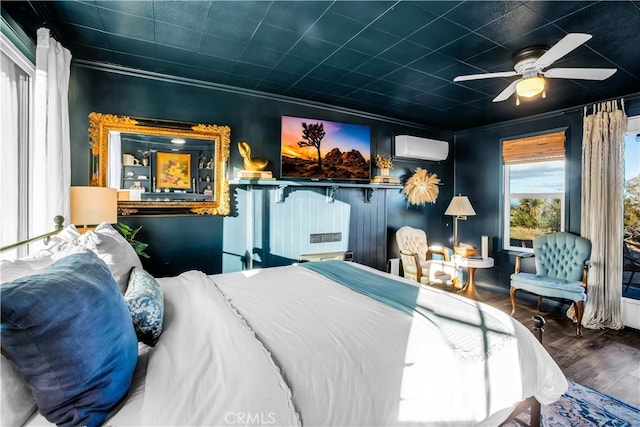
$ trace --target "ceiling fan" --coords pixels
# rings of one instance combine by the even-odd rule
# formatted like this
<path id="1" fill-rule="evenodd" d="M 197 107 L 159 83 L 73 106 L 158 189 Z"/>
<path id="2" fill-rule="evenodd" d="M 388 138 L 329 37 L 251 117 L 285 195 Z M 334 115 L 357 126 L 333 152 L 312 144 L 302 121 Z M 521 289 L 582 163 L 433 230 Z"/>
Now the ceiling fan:
<path id="1" fill-rule="evenodd" d="M 605 80 L 616 72 L 616 68 L 552 68 L 545 71 L 546 68 L 590 39 L 592 35 L 581 33 L 570 33 L 550 48 L 542 46 L 533 46 L 518 51 L 514 56 L 514 71 L 510 71 L 457 76 L 453 82 L 458 82 L 499 77 L 503 78 L 519 75 L 523 76 L 514 81 L 492 100 L 494 102 L 504 101 L 516 93 L 516 105 L 520 104 L 520 98 L 533 98 L 540 94 L 546 98 L 545 85 L 545 78 L 577 79 L 590 80 Z"/>

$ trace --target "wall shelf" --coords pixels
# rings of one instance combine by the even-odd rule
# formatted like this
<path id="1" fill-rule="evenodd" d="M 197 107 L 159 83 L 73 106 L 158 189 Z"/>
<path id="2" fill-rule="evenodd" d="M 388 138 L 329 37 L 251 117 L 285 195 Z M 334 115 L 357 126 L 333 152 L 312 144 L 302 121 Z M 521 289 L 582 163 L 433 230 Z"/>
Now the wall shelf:
<path id="1" fill-rule="evenodd" d="M 369 204 L 375 191 L 379 189 L 395 189 L 400 190 L 403 185 L 383 184 L 373 184 L 326 181 L 300 181 L 278 180 L 261 180 L 235 179 L 228 181 L 230 185 L 246 186 L 250 191 L 253 186 L 270 187 L 277 187 L 276 198 L 278 203 L 283 203 L 289 192 L 299 188 L 314 188 L 318 187 L 326 189 L 326 193 L 327 203 L 333 203 L 335 199 L 335 193 L 338 188 L 358 188 L 363 189 L 365 202 Z"/>

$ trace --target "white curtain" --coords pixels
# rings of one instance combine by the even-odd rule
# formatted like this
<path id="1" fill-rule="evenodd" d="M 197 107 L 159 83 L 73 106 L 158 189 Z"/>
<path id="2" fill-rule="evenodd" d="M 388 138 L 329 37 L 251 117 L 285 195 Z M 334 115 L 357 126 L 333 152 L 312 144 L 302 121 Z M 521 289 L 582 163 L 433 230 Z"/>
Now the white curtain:
<path id="1" fill-rule="evenodd" d="M 54 216 L 63 215 L 67 224 L 69 220 L 70 164 L 70 153 L 68 91 L 71 55 L 69 51 L 51 37 L 47 28 L 41 28 L 37 31 L 36 70 L 34 96 L 34 116 L 33 139 L 30 158 L 31 183 L 30 187 L 31 225 L 30 235 L 38 235 L 52 230 Z"/>
<path id="2" fill-rule="evenodd" d="M 592 252 L 591 259 L 593 263 L 588 279 L 588 295 L 582 325 L 587 328 L 598 329 L 607 328 L 618 329 L 623 327 L 621 315 L 622 291 L 623 197 L 623 151 L 627 120 L 623 109 L 618 107 L 617 101 L 608 101 L 593 107 L 593 113 L 584 117 L 583 135 L 581 220 L 581 235 L 592 242 Z"/>
<path id="3" fill-rule="evenodd" d="M 113 188 L 120 189 L 121 187 L 122 160 L 121 149 L 121 139 L 120 132 L 110 131 L 108 138 L 108 160 L 109 158 L 108 173 L 107 186 Z"/>
<path id="4" fill-rule="evenodd" d="M 0 104 L 0 127 L 2 131 L 2 166 L 0 170 L 0 187 L 2 191 L 4 200 L 0 224 L 0 245 L 4 246 L 18 241 L 19 197 L 19 158 L 18 113 L 19 109 L 18 94 L 18 82 L 19 76 L 17 75 L 14 62 L 2 52 L 0 63 L 0 91 L 3 95 Z"/>

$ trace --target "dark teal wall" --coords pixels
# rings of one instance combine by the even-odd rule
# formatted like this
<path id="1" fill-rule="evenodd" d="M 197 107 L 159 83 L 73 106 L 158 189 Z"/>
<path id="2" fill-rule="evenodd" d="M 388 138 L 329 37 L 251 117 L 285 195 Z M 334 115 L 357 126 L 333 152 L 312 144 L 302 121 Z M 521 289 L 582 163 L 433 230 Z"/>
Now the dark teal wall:
<path id="1" fill-rule="evenodd" d="M 460 240 L 478 245 L 482 234 L 490 236 L 492 253 L 496 260 L 496 268 L 477 271 L 478 282 L 508 289 L 509 275 L 513 270 L 513 257 L 500 249 L 502 231 L 502 190 L 501 139 L 562 128 L 567 132 L 567 194 L 566 229 L 575 233 L 580 231 L 580 180 L 582 111 L 574 110 L 548 114 L 456 133 L 452 152 L 445 162 L 395 161 L 392 175 L 405 177 L 421 166 L 441 177 L 440 196 L 435 204 L 421 207 L 408 207 L 401 191 L 386 191 L 384 197 L 374 197 L 373 205 L 363 204 L 354 190 L 341 190 L 336 198 L 353 204 L 352 220 L 355 230 L 349 239 L 358 261 L 384 270 L 387 258 L 398 256 L 393 234 L 401 225 L 410 225 L 426 229 L 430 243 L 452 243 L 452 221 L 443 214 L 454 192 L 468 195 L 478 215 L 459 223 Z M 72 153 L 72 185 L 86 185 L 89 179 L 88 132 L 88 114 L 93 111 L 104 113 L 227 125 L 231 128 L 231 169 L 241 167 L 242 160 L 236 148 L 237 141 L 245 140 L 250 143 L 256 156 L 269 158 L 275 166 L 274 175 L 279 177 L 280 115 L 291 115 L 367 125 L 371 127 L 372 153 L 392 154 L 392 135 L 404 133 L 450 141 L 454 139 L 450 132 L 399 123 L 391 119 L 372 117 L 292 100 L 276 99 L 257 93 L 236 92 L 231 89 L 166 81 L 74 65 L 72 69 L 70 87 L 70 118 Z M 245 240 L 245 217 L 235 211 L 231 217 L 129 217 L 120 219 L 133 226 L 144 226 L 138 238 L 149 243 L 151 257 L 144 266 L 157 276 L 176 274 L 191 269 L 199 269 L 208 273 L 237 270 L 242 264 L 239 259 L 242 249 L 255 252 L 256 248 L 240 248 Z M 640 114 L 640 101 L 636 98 L 627 105 L 628 116 Z M 370 212 L 385 212 L 384 221 Z"/>
<path id="2" fill-rule="evenodd" d="M 529 118 L 525 120 L 503 123 L 490 126 L 462 131 L 456 133 L 454 146 L 455 166 L 455 192 L 468 195 L 477 215 L 459 223 L 459 240 L 479 245 L 482 234 L 490 237 L 490 253 L 495 258 L 496 266 L 491 269 L 477 271 L 478 282 L 495 286 L 507 290 L 509 286 L 509 275 L 513 273 L 515 260 L 513 254 L 502 250 L 503 206 L 503 170 L 501 154 L 501 141 L 506 138 L 562 129 L 566 129 L 566 188 L 565 227 L 567 231 L 580 234 L 581 201 L 582 111 L 576 110 L 559 112 Z M 627 103 L 626 109 L 628 116 L 640 115 L 640 100 L 635 100 Z"/>
<path id="3" fill-rule="evenodd" d="M 285 99 L 275 99 L 264 94 L 241 92 L 226 88 L 163 80 L 104 70 L 76 64 L 72 66 L 70 86 L 70 127 L 72 154 L 72 185 L 85 185 L 89 182 L 88 115 L 92 111 L 121 115 L 225 125 L 231 127 L 231 152 L 230 169 L 241 168 L 242 160 L 237 150 L 237 141 L 244 140 L 248 141 L 256 157 L 269 158 L 274 165 L 274 176 L 279 176 L 280 134 L 280 122 L 282 114 L 366 125 L 371 127 L 372 153 L 392 154 L 392 135 L 403 133 L 448 141 L 454 140 L 452 133 L 386 119 Z M 143 226 L 138 238 L 150 244 L 148 251 L 152 259 L 144 261 L 145 267 L 157 276 L 176 274 L 191 269 L 198 269 L 210 273 L 239 269 L 240 263 L 232 262 L 225 267 L 224 251 L 237 253 L 237 243 L 245 241 L 243 220 L 234 212 L 231 218 L 207 217 L 121 217 L 121 221 L 133 226 Z M 367 247 L 366 240 L 352 234 L 353 244 L 358 246 L 355 259 L 383 270 L 387 256 L 394 256 L 395 246 L 393 239 L 395 230 L 406 223 L 426 229 L 432 242 L 445 242 L 451 233 L 450 221 L 442 215 L 453 193 L 453 161 L 451 156 L 444 162 L 410 161 L 396 161 L 391 174 L 402 176 L 412 173 L 416 167 L 422 167 L 439 176 L 443 184 L 436 204 L 420 208 L 408 208 L 399 190 L 388 191 L 385 198 L 376 198 L 376 203 L 385 203 L 375 208 L 387 211 L 385 221 L 374 220 L 375 224 L 369 224 L 371 205 L 356 205 L 352 212 L 354 223 L 358 223 L 362 233 L 376 234 L 378 245 Z M 343 194 L 339 196 L 350 200 L 356 196 Z M 340 191 L 361 192 L 356 189 Z"/>

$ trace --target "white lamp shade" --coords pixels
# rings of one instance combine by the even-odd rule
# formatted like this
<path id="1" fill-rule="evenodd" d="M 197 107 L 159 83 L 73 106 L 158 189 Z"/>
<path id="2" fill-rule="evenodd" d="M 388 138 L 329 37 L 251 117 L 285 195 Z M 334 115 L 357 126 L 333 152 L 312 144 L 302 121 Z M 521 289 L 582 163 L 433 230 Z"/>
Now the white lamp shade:
<path id="1" fill-rule="evenodd" d="M 107 222 L 112 224 L 117 222 L 117 189 L 107 187 L 85 186 L 72 186 L 70 189 L 70 200 L 71 204 L 70 215 L 70 223 L 81 225 L 97 225 L 103 222 Z"/>
<path id="2" fill-rule="evenodd" d="M 445 210 L 445 215 L 458 216 L 472 216 L 477 215 L 471 204 L 467 196 L 458 195 L 453 197 L 446 211 Z"/>

